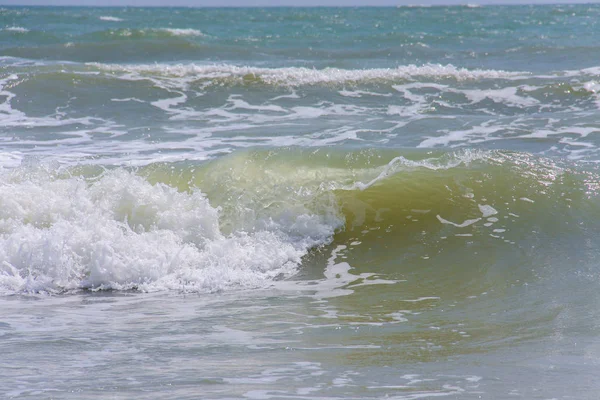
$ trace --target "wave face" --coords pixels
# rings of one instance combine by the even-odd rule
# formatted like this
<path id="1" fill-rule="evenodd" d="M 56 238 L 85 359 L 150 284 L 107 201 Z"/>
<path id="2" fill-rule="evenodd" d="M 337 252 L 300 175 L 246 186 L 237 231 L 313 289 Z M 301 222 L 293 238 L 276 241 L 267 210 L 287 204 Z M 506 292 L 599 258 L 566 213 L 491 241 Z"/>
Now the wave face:
<path id="1" fill-rule="evenodd" d="M 428 258 L 438 252 L 451 253 L 462 250 L 468 241 L 471 247 L 506 252 L 527 248 L 530 242 L 542 241 L 564 231 L 569 224 L 580 229 L 597 230 L 599 206 L 596 196 L 597 174 L 519 153 L 483 152 L 446 153 L 424 158 L 422 153 L 399 155 L 388 151 L 339 152 L 322 150 L 313 153 L 295 148 L 244 152 L 199 165 L 161 163 L 134 170 L 120 168 L 104 171 L 93 168 L 58 169 L 35 162 L 1 174 L 0 257 L 2 261 L 0 288 L 5 293 L 34 292 L 59 292 L 86 289 L 180 290 L 210 292 L 243 287 L 260 287 L 297 273 L 311 264 L 311 251 L 327 245 L 358 249 L 352 258 L 357 268 L 367 268 L 373 262 L 362 249 L 378 248 L 393 264 L 422 247 L 417 253 Z M 383 274 L 388 268 L 379 256 L 377 270 Z M 581 233 L 573 232 L 573 241 L 583 240 Z M 557 215 L 556 219 L 548 222 L 547 215 Z"/>

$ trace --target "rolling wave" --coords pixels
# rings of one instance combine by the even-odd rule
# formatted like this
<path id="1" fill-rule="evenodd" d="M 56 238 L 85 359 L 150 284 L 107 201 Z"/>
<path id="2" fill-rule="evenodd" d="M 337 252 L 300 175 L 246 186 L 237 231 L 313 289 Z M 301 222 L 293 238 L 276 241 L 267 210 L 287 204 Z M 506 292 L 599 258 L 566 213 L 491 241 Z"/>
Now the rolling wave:
<path id="1" fill-rule="evenodd" d="M 130 39 L 153 38 L 184 37 L 198 37 L 205 36 L 200 30 L 188 28 L 143 28 L 139 29 L 129 28 L 121 28 L 117 29 L 111 29 L 102 31 L 98 31 L 91 34 L 86 35 L 87 38 L 104 39 L 113 39 L 121 38 Z"/>
<path id="2" fill-rule="evenodd" d="M 160 75 L 169 77 L 193 77 L 197 79 L 208 79 L 224 81 L 264 83 L 270 85 L 299 86 L 308 85 L 341 85 L 349 83 L 363 83 L 390 82 L 410 80 L 421 78 L 468 80 L 493 79 L 509 79 L 523 76 L 527 73 L 502 71 L 459 68 L 452 65 L 428 64 L 420 66 L 415 65 L 399 66 L 395 68 L 355 69 L 343 69 L 333 68 L 315 69 L 300 67 L 264 68 L 223 64 L 216 65 L 181 64 L 175 65 L 165 64 L 143 65 L 134 65 L 93 63 L 89 65 L 105 71 L 115 72 Z"/>
<path id="3" fill-rule="evenodd" d="M 215 291 L 264 286 L 283 278 L 290 278 L 310 265 L 312 254 L 327 245 L 358 249 L 352 259 L 358 270 L 391 273 L 400 261 L 420 247 L 428 257 L 438 252 L 464 249 L 465 243 L 505 253 L 527 248 L 532 242 L 549 241 L 560 231 L 562 242 L 571 235 L 578 241 L 578 230 L 599 229 L 598 174 L 523 153 L 490 152 L 406 153 L 370 149 L 356 152 L 290 149 L 242 151 L 204 164 L 155 164 L 135 170 L 119 168 L 108 171 L 92 167 L 79 167 L 63 170 L 34 161 L 14 170 L 2 172 L 0 198 L 0 290 L 5 293 L 40 292 L 55 293 L 85 289 Z M 378 257 L 365 257 L 374 247 L 381 251 Z M 388 266 L 382 259 L 395 260 Z"/>

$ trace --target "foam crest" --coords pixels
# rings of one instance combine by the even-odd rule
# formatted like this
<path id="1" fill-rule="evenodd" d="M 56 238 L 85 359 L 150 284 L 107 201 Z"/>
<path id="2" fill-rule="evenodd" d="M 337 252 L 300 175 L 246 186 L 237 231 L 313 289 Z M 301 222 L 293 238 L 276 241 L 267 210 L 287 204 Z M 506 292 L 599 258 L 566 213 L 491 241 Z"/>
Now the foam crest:
<path id="1" fill-rule="evenodd" d="M 478 103 L 486 99 L 489 99 L 495 102 L 504 104 L 515 107 L 532 107 L 538 105 L 540 102 L 534 98 L 519 96 L 517 87 L 507 87 L 507 88 L 492 90 L 466 90 L 462 92 L 467 96 L 467 98 L 474 103 Z"/>
<path id="2" fill-rule="evenodd" d="M 23 28 L 25 27 L 15 26 L 11 26 L 9 27 L 5 27 L 3 30 L 5 31 L 19 33 L 25 33 L 29 32 L 29 29 Z"/>
<path id="3" fill-rule="evenodd" d="M 211 206 L 204 194 L 195 188 L 183 193 L 165 184 L 151 184 L 140 176 L 120 168 L 93 178 L 63 176 L 54 168 L 33 163 L 14 170 L 2 172 L 0 179 L 0 293 L 44 292 L 53 293 L 83 289 L 105 289 L 154 291 L 159 290 L 205 291 L 210 292 L 242 287 L 257 287 L 269 284 L 273 279 L 293 275 L 309 247 L 329 240 L 334 228 L 317 217 L 302 212 L 262 224 L 263 228 L 246 231 L 235 227 L 229 235 L 220 231 L 220 210 Z"/>
<path id="4" fill-rule="evenodd" d="M 512 78 L 524 74 L 519 72 L 510 72 L 498 70 L 487 70 L 458 68 L 452 65 L 428 64 L 420 66 L 414 65 L 400 66 L 396 68 L 356 69 L 343 69 L 335 68 L 313 69 L 301 67 L 271 68 L 264 68 L 223 64 L 217 65 L 177 64 L 129 65 L 90 63 L 103 71 L 133 73 L 177 77 L 193 77 L 197 79 L 208 79 L 259 80 L 267 84 L 273 85 L 296 86 L 329 84 L 333 85 L 356 82 L 412 80 L 423 77 L 437 79 L 474 80 L 483 79 L 495 79 Z"/>
<path id="5" fill-rule="evenodd" d="M 174 36 L 206 36 L 200 31 L 195 29 L 187 28 L 183 29 L 179 28 L 180 29 L 174 28 L 161 28 L 163 29 L 158 29 L 158 31 L 166 32 L 167 33 Z"/>
<path id="6" fill-rule="evenodd" d="M 110 30 L 103 33 L 112 36 L 116 36 L 132 38 L 153 37 L 169 36 L 184 37 L 190 36 L 195 37 L 206 36 L 201 31 L 189 28 L 150 28 L 138 29 L 122 28 L 120 29 Z M 110 17 L 99 17 L 105 21 L 110 21 L 117 22 L 123 20 Z"/>
<path id="7" fill-rule="evenodd" d="M 121 18 L 110 16 L 100 16 L 99 19 L 103 21 L 116 22 L 118 22 L 125 21 Z"/>
<path id="8" fill-rule="evenodd" d="M 358 181 L 348 188 L 350 190 L 358 189 L 359 190 L 365 190 L 372 186 L 401 171 L 406 171 L 421 168 L 432 170 L 444 170 L 454 168 L 460 165 L 467 165 L 474 161 L 491 158 L 493 153 L 476 150 L 467 150 L 448 154 L 446 156 L 413 161 L 402 156 L 395 157 L 385 165 L 376 177 L 366 183 Z"/>

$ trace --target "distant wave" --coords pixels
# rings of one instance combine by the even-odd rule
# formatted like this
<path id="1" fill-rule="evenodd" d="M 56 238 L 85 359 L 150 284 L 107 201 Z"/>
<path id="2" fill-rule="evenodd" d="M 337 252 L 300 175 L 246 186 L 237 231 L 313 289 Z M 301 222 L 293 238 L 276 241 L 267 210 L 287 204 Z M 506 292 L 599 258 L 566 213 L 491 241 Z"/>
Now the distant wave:
<path id="1" fill-rule="evenodd" d="M 25 33 L 29 32 L 29 29 L 17 26 L 12 26 L 10 27 L 5 27 L 3 30 L 5 31 L 21 33 Z"/>
<path id="2" fill-rule="evenodd" d="M 117 17 L 109 16 L 100 16 L 99 19 L 105 21 L 117 22 L 121 22 L 125 20 L 122 19 Z"/>
<path id="3" fill-rule="evenodd" d="M 194 29 L 187 28 L 187 29 L 165 28 L 159 28 L 161 29 L 157 29 L 154 31 L 164 32 L 168 33 L 174 36 L 204 36 L 204 35 L 201 31 Z"/>
<path id="4" fill-rule="evenodd" d="M 206 36 L 200 31 L 195 29 L 185 28 L 148 28 L 140 29 L 122 28 L 120 29 L 113 29 L 94 33 L 94 35 L 98 35 L 108 37 L 142 38 L 149 37 L 197 37 Z"/>
<path id="5" fill-rule="evenodd" d="M 275 85 L 298 86 L 307 85 L 355 83 L 374 81 L 393 81 L 411 79 L 418 77 L 441 78 L 450 78 L 460 80 L 489 79 L 503 79 L 521 76 L 527 73 L 496 70 L 489 70 L 458 68 L 452 65 L 428 64 L 420 66 L 414 65 L 400 66 L 396 68 L 356 69 L 342 69 L 334 68 L 314 69 L 302 67 L 268 68 L 228 65 L 166 64 L 127 65 L 93 63 L 89 64 L 107 71 L 146 74 L 153 74 L 176 77 L 192 76 L 198 79 L 206 79 L 239 80 Z"/>

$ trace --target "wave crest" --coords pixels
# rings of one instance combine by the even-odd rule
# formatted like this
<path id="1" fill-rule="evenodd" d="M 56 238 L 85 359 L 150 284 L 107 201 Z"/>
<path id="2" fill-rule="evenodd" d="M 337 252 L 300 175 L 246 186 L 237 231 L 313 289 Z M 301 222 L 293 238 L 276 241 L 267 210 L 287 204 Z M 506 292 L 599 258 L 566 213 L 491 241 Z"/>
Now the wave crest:
<path id="1" fill-rule="evenodd" d="M 521 72 L 512 72 L 497 70 L 489 70 L 458 68 L 450 64 L 446 65 L 434 64 L 400 66 L 395 68 L 355 69 L 350 70 L 335 68 L 314 69 L 301 67 L 266 68 L 230 65 L 226 64 L 216 65 L 178 64 L 130 65 L 90 63 L 90 65 L 104 71 L 127 73 L 136 73 L 142 75 L 154 75 L 170 77 L 192 77 L 196 79 L 227 80 L 238 82 L 261 82 L 269 85 L 292 86 L 315 85 L 342 85 L 348 83 L 363 83 L 383 81 L 395 81 L 412 80 L 420 78 L 468 80 L 493 79 L 508 79 L 525 75 Z"/>

